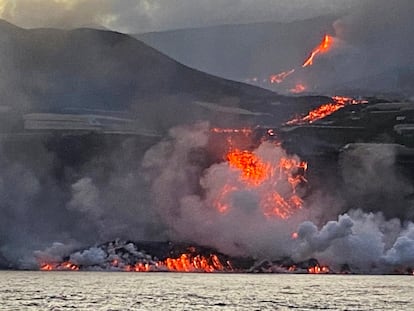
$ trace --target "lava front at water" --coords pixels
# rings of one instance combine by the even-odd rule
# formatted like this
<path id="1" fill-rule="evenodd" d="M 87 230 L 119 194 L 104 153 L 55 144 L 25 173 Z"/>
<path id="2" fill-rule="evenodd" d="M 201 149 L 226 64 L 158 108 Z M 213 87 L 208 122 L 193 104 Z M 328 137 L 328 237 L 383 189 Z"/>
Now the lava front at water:
<path id="1" fill-rule="evenodd" d="M 69 261 L 64 261 L 66 262 L 58 263 L 42 263 L 40 266 L 40 270 L 45 271 L 76 271 L 80 270 L 79 266 L 78 266 L 74 264 Z"/>
<path id="2" fill-rule="evenodd" d="M 307 270 L 309 274 L 325 274 L 330 273 L 330 270 L 328 266 L 321 266 L 317 265 L 315 266 L 309 267 Z"/>
<path id="3" fill-rule="evenodd" d="M 170 257 L 163 260 L 155 261 L 141 260 L 133 264 L 129 264 L 124 262 L 120 259 L 110 261 L 107 266 L 102 269 L 104 270 L 113 271 L 136 272 L 218 272 L 233 272 L 233 267 L 229 261 L 222 263 L 217 254 L 211 254 L 206 256 L 192 252 L 187 253 L 183 253 L 177 257 Z M 43 263 L 39 266 L 41 271 L 80 271 L 81 267 L 68 261 L 60 263 Z M 89 270 L 90 267 L 84 266 L 82 270 Z"/>
<path id="4" fill-rule="evenodd" d="M 294 158 L 282 157 L 273 162 L 262 159 L 258 154 L 248 150 L 239 150 L 235 149 L 228 152 L 226 159 L 231 168 L 240 172 L 240 185 L 225 184 L 216 204 L 216 208 L 221 212 L 229 212 L 230 206 L 224 203 L 221 199 L 242 188 L 254 191 L 259 195 L 260 199 L 259 204 L 265 217 L 277 217 L 282 219 L 286 219 L 293 215 L 297 210 L 302 208 L 303 202 L 301 198 L 297 195 L 296 190 L 299 185 L 306 182 L 305 174 L 307 169 L 307 163 Z M 273 148 L 280 148 L 278 145 Z"/>

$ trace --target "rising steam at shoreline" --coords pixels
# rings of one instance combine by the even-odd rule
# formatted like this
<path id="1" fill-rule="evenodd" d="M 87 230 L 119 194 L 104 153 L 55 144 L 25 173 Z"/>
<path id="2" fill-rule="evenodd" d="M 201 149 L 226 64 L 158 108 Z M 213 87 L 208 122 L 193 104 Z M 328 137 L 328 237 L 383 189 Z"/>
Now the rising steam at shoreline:
<path id="1" fill-rule="evenodd" d="M 68 219 L 73 218 L 72 227 L 51 229 L 47 234 L 31 230 L 31 237 L 22 233 L 18 235 L 3 231 L 6 238 L 1 251 L 7 259 L 12 261 L 15 267 L 26 268 L 36 268 L 39 262 L 62 262 L 65 257 L 70 255 L 82 264 L 89 263 L 91 267 L 103 262 L 107 255 L 97 248 L 84 253 L 72 253 L 77 249 L 120 237 L 131 240 L 165 240 L 180 241 L 213 247 L 224 254 L 274 260 L 288 257 L 298 262 L 314 258 L 338 272 L 346 264 L 355 272 L 366 273 L 387 273 L 396 268 L 412 268 L 414 251 L 414 224 L 409 220 L 385 219 L 379 206 L 378 211 L 366 212 L 356 209 L 343 213 L 333 197 L 328 201 L 317 193 L 305 201 L 302 208 L 296 209 L 288 217 L 266 216 L 260 203 L 261 197 L 268 192 L 276 191 L 284 196 L 292 190 L 288 184 L 272 183 L 258 187 L 245 184 L 242 180 L 242 172 L 225 161 L 206 166 L 204 158 L 211 133 L 208 123 L 200 123 L 194 126 L 178 127 L 171 130 L 169 138 L 151 147 L 142 158 L 142 163 L 135 167 L 140 171 L 113 171 L 108 183 L 99 180 L 97 172 L 91 171 L 73 183 L 64 209 L 58 210 Z M 288 156 L 278 144 L 264 142 L 254 152 L 259 157 L 278 165 L 280 158 Z M 32 200 L 37 201 L 36 196 L 43 191 L 36 177 L 32 177 L 32 191 L 25 190 L 25 199 L 12 202 L 21 206 Z M 216 207 L 219 199 L 229 205 L 225 214 Z M 227 196 L 221 195 L 227 184 L 231 190 Z M 54 218 L 46 218 L 39 223 L 54 223 Z M 114 191 L 121 191 L 116 199 L 112 198 Z M 120 197 L 141 198 L 126 201 Z M 26 177 L 31 171 L 26 168 Z M 34 204 L 25 207 L 34 209 Z M 31 179 L 25 178 L 25 185 Z M 34 224 L 40 221 L 35 218 Z"/>

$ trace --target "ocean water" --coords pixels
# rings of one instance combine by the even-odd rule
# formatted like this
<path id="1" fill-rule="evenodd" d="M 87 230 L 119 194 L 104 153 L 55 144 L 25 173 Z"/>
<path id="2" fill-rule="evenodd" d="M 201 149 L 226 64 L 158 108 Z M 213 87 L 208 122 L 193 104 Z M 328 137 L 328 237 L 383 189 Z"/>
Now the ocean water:
<path id="1" fill-rule="evenodd" d="M 414 276 L 374 276 L 328 275 L 236 274 L 197 274 L 163 273 L 81 272 L 21 272 L 5 271 L 0 273 L 0 310 L 414 310 Z"/>

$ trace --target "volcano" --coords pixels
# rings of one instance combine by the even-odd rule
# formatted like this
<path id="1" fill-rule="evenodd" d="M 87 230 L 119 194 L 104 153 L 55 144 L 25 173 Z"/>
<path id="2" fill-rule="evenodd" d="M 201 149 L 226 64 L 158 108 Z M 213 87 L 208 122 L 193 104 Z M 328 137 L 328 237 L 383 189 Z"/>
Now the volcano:
<path id="1" fill-rule="evenodd" d="M 282 265 L 287 270 L 294 270 L 291 264 L 311 273 L 337 271 L 344 264 L 370 272 L 374 265 L 387 271 L 397 266 L 412 268 L 410 252 L 413 225 L 404 201 L 412 195 L 410 184 L 394 170 L 394 151 L 389 145 L 404 145 L 412 135 L 411 117 L 405 104 L 390 106 L 351 99 L 347 104 L 339 97 L 287 97 L 256 87 L 223 79 L 186 67 L 130 36 L 114 32 L 88 29 L 63 30 L 51 29 L 24 30 L 2 22 L 1 67 L 4 73 L 1 86 L 4 96 L 0 112 L 1 123 L 0 174 L 0 265 L 9 267 L 51 270 L 77 270 L 86 267 L 127 271 L 231 271 L 233 266 L 226 261 L 235 258 L 270 258 L 259 271 L 273 269 L 270 264 Z M 362 205 L 379 193 L 383 205 L 367 204 L 374 214 L 352 211 L 350 206 L 324 209 L 322 200 L 315 199 L 314 186 L 325 194 L 346 194 Z M 359 143 L 381 142 L 379 151 Z M 344 246 L 359 252 L 348 252 L 347 259 L 339 255 Z M 391 181 L 389 191 L 382 190 L 384 180 Z M 347 189 L 335 189 L 338 178 Z M 375 247 L 375 252 L 365 247 L 365 240 Z M 360 230 L 368 222 L 371 232 Z M 174 247 L 156 241 L 173 241 Z M 404 147 L 402 153 L 408 160 L 410 155 Z M 320 153 L 315 157 L 306 147 Z M 156 257 L 158 248 L 163 258 Z M 405 199 L 397 202 L 395 195 Z M 115 241 L 146 241 L 141 243 Z M 389 143 L 394 137 L 401 140 Z M 395 209 L 396 202 L 402 205 Z"/>
<path id="2" fill-rule="evenodd" d="M 16 27 L 3 21 L 0 25 L 2 44 L 0 48 L 3 76 L 1 88 L 3 92 L 3 112 L 29 113 L 104 114 L 115 117 L 126 117 L 135 120 L 141 128 L 164 131 L 177 124 L 191 123 L 199 119 L 208 120 L 223 126 L 246 124 L 278 124 L 295 110 L 308 109 L 307 105 L 318 104 L 324 99 L 316 97 L 299 98 L 294 100 L 257 87 L 220 78 L 195 70 L 181 64 L 143 43 L 127 35 L 109 31 L 86 29 L 65 30 L 49 29 L 34 29 L 28 30 Z M 10 127 L 17 126 L 9 121 Z"/>

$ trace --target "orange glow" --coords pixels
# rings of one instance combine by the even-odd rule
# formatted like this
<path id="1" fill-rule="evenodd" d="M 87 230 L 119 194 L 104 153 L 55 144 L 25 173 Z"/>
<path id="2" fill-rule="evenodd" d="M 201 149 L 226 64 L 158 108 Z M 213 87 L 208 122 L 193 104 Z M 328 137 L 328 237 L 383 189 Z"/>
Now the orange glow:
<path id="1" fill-rule="evenodd" d="M 286 219 L 292 216 L 296 211 L 302 207 L 303 203 L 302 199 L 296 195 L 296 188 L 301 184 L 307 181 L 304 176 L 307 169 L 307 163 L 295 160 L 296 159 L 282 157 L 277 164 L 264 161 L 252 152 L 246 150 L 242 151 L 238 150 L 234 150 L 227 153 L 227 160 L 230 166 L 241 171 L 240 179 L 247 187 L 254 188 L 261 194 L 260 206 L 263 212 L 266 217 L 277 217 L 282 219 Z M 230 193 L 239 190 L 234 186 L 226 184 L 221 192 L 217 197 L 215 204 L 217 210 L 222 213 L 228 212 L 229 207 L 224 199 Z M 291 187 L 290 193 L 283 195 L 276 191 L 276 186 L 279 182 L 286 183 Z M 271 185 L 270 188 L 265 185 Z"/>
<path id="2" fill-rule="evenodd" d="M 80 268 L 76 265 L 68 261 L 63 263 L 59 266 L 60 270 L 67 270 L 78 271 L 79 269 Z"/>
<path id="3" fill-rule="evenodd" d="M 295 69 L 290 69 L 292 70 L 287 71 L 272 75 L 269 78 L 270 83 L 273 84 L 279 84 L 283 82 L 286 78 L 295 72 Z"/>
<path id="4" fill-rule="evenodd" d="M 309 267 L 307 270 L 309 274 L 326 274 L 330 272 L 330 271 L 329 267 L 325 266 L 323 266 L 315 265 L 317 266 Z"/>
<path id="5" fill-rule="evenodd" d="M 221 213 L 227 213 L 229 209 L 230 208 L 228 204 L 224 203 L 226 201 L 226 197 L 231 193 L 237 190 L 237 188 L 229 185 L 225 185 L 223 188 L 215 201 L 214 205 L 215 205 L 217 210 Z"/>
<path id="6" fill-rule="evenodd" d="M 147 263 L 137 263 L 134 265 L 127 265 L 124 267 L 124 271 L 129 272 L 148 272 L 152 271 L 151 269 L 151 265 Z"/>
<path id="7" fill-rule="evenodd" d="M 337 103 L 329 103 L 321 106 L 311 111 L 305 116 L 300 118 L 296 118 L 287 122 L 286 124 L 289 125 L 299 124 L 306 123 L 312 123 L 318 120 L 330 115 L 335 112 L 344 107 L 344 105 Z"/>
<path id="8" fill-rule="evenodd" d="M 325 35 L 322 41 L 319 46 L 318 46 L 312 51 L 310 55 L 305 61 L 302 66 L 303 68 L 314 65 L 313 64 L 314 59 L 318 54 L 322 53 L 321 54 L 328 52 L 332 46 L 333 42 L 333 37 L 329 36 L 330 35 Z"/>
<path id="9" fill-rule="evenodd" d="M 142 262 L 138 262 L 132 265 L 125 265 L 117 260 L 110 261 L 110 266 L 120 268 L 126 272 L 153 272 L 158 271 L 181 272 L 217 272 L 224 271 L 228 272 L 233 271 L 231 264 L 227 260 L 226 265 L 223 265 L 217 255 L 211 254 L 206 257 L 195 253 L 195 248 L 189 248 L 189 253 L 183 253 L 177 258 L 168 258 L 162 261 L 148 263 Z M 68 261 L 65 262 L 53 264 L 51 263 L 44 263 L 40 265 L 40 271 L 78 271 L 80 267 Z"/>
<path id="10" fill-rule="evenodd" d="M 78 271 L 80 267 L 68 261 L 66 261 L 60 264 L 44 263 L 40 265 L 40 270 L 43 271 L 55 271 L 53 270 L 62 271 Z"/>
<path id="11" fill-rule="evenodd" d="M 332 96 L 333 101 L 338 104 L 346 105 L 353 104 L 351 105 L 365 104 L 369 102 L 366 100 L 359 100 L 349 97 L 338 96 L 334 96 L 333 98 Z"/>
<path id="12" fill-rule="evenodd" d="M 251 152 L 247 151 L 234 150 L 227 154 L 227 160 L 232 167 L 242 170 L 242 178 L 248 183 L 252 185 L 257 185 L 261 183 L 267 176 L 268 172 L 268 168 L 266 164 L 261 161 L 258 157 Z"/>
<path id="13" fill-rule="evenodd" d="M 200 255 L 196 255 L 189 253 L 191 254 L 182 254 L 177 258 L 168 258 L 162 262 L 160 264 L 165 266 L 169 271 L 174 272 L 214 272 L 225 271 L 227 270 L 220 261 L 217 255 L 211 254 L 208 258 Z"/>
<path id="14" fill-rule="evenodd" d="M 53 265 L 46 263 L 44 264 L 42 264 L 40 268 L 41 271 L 50 271 L 54 270 Z"/>
<path id="15" fill-rule="evenodd" d="M 214 133 L 229 134 L 237 134 L 242 133 L 240 134 L 250 135 L 253 133 L 252 129 L 248 128 L 233 129 L 231 128 L 212 128 L 210 131 Z"/>
<path id="16" fill-rule="evenodd" d="M 299 236 L 297 232 L 293 232 L 291 236 L 292 239 L 298 239 Z"/>
<path id="17" fill-rule="evenodd" d="M 283 197 L 277 192 L 273 192 L 266 198 L 262 201 L 262 205 L 264 208 L 264 215 L 268 217 L 276 216 L 282 219 L 286 219 L 293 215 L 297 208 L 293 206 Z"/>
<path id="18" fill-rule="evenodd" d="M 307 89 L 305 85 L 301 84 L 297 84 L 295 87 L 290 89 L 289 92 L 293 94 L 298 94 L 303 93 Z"/>
<path id="19" fill-rule="evenodd" d="M 285 123 L 288 125 L 294 125 L 306 123 L 312 123 L 316 121 L 324 118 L 332 114 L 342 108 L 348 105 L 353 105 L 364 104 L 369 101 L 363 100 L 359 100 L 352 98 L 348 97 L 334 96 L 332 98 L 333 102 L 322 105 L 315 109 L 311 111 L 306 115 L 302 117 L 295 118 Z"/>

